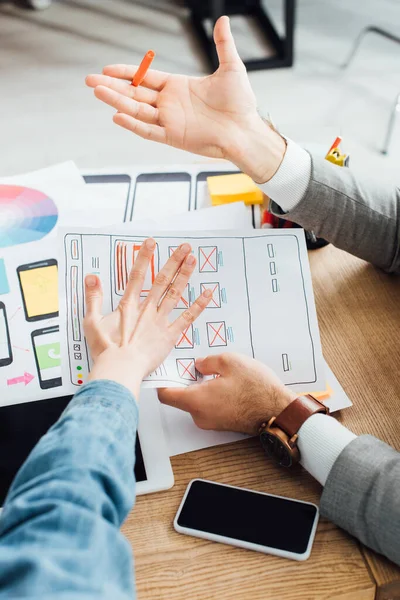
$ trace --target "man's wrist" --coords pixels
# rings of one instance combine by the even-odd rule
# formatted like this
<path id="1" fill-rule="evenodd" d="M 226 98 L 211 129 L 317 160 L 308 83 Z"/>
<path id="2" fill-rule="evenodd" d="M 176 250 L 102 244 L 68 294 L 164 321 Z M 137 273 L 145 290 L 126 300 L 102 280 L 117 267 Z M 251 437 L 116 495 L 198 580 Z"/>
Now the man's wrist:
<path id="1" fill-rule="evenodd" d="M 258 184 L 262 184 L 270 180 L 278 170 L 284 158 L 286 150 L 286 140 L 269 124 L 259 116 L 253 120 L 246 131 L 232 144 L 227 149 L 225 153 L 226 158 L 238 166 L 241 170 L 252 178 Z"/>
<path id="2" fill-rule="evenodd" d="M 254 420 L 253 426 L 253 430 L 248 432 L 251 434 L 258 433 L 262 423 L 268 422 L 272 417 L 276 417 L 292 402 L 296 399 L 297 395 L 289 389 L 283 386 L 282 388 L 275 390 L 274 389 L 271 395 L 271 390 L 268 391 L 260 397 L 260 401 L 258 405 L 257 413 Z"/>
<path id="3" fill-rule="evenodd" d="M 285 387 L 284 390 L 280 391 L 278 395 L 277 395 L 274 414 L 270 416 L 277 416 L 290 404 L 299 396 L 288 388 Z"/>

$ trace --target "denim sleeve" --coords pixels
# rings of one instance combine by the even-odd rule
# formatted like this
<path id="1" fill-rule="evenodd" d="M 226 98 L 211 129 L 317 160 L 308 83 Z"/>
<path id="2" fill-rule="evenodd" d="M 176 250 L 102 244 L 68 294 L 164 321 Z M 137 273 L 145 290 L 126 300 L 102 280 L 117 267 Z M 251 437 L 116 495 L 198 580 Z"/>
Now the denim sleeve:
<path id="1" fill-rule="evenodd" d="M 104 598 L 116 600 L 134 598 L 134 580 L 131 548 L 119 529 L 133 505 L 135 496 L 134 462 L 135 442 L 138 418 L 138 408 L 134 398 L 127 389 L 116 383 L 104 380 L 92 382 L 81 388 L 58 421 L 38 443 L 18 473 L 9 491 L 0 520 L 0 598 L 32 598 L 49 599 L 60 598 L 77 599 Z"/>

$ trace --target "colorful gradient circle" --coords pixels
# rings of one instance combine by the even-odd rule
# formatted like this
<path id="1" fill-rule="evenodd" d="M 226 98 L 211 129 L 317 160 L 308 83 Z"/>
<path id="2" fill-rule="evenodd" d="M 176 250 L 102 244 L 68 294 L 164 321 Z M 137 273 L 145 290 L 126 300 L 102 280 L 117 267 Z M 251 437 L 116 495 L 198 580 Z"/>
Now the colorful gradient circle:
<path id="1" fill-rule="evenodd" d="M 0 247 L 6 247 L 36 241 L 41 239 L 45 236 L 55 227 L 58 217 L 58 211 L 56 205 L 53 200 L 40 191 L 26 187 L 11 185 L 0 185 Z"/>

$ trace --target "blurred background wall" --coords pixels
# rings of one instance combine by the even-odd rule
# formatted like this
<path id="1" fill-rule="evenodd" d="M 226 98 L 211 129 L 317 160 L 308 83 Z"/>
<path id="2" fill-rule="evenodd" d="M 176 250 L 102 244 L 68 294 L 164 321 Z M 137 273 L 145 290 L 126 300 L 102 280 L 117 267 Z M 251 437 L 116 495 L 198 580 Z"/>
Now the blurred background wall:
<path id="1" fill-rule="evenodd" d="M 25 10 L 11 2 L 0 2 L 0 174 L 9 175 L 73 158 L 80 167 L 122 165 L 134 163 L 162 163 L 187 162 L 200 159 L 173 149 L 146 142 L 112 125 L 112 109 L 100 104 L 84 84 L 85 74 L 101 71 L 103 65 L 117 62 L 137 64 L 149 47 L 156 51 L 155 69 L 202 76 L 209 72 L 209 67 L 188 20 L 188 9 L 183 1 L 71 0 L 52 2 L 48 0 L 31 0 L 51 4 L 43 11 Z M 292 68 L 251 71 L 249 75 L 257 97 L 261 113 L 270 112 L 282 132 L 299 142 L 321 151 L 326 150 L 338 133 L 344 137 L 343 148 L 352 155 L 352 166 L 357 170 L 376 170 L 380 177 L 399 178 L 400 138 L 400 116 L 394 128 L 389 154 L 384 157 L 380 152 L 394 98 L 400 91 L 400 45 L 373 34 L 366 37 L 348 70 L 340 68 L 362 27 L 374 24 L 400 35 L 400 4 L 398 0 L 363 1 L 347 0 L 298 0 L 295 36 L 295 62 Z M 232 27 L 242 58 L 265 56 L 269 52 L 262 39 L 244 18 L 232 17 Z M 265 4 L 282 31 L 282 0 L 268 0 Z"/>

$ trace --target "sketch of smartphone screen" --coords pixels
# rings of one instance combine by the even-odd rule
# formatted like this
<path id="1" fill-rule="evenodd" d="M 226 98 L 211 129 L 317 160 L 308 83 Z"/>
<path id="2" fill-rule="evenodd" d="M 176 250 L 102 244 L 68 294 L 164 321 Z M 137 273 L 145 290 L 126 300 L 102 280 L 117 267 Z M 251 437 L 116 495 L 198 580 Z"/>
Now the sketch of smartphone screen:
<path id="1" fill-rule="evenodd" d="M 129 205 L 131 193 L 131 177 L 126 174 L 95 174 L 93 175 L 83 175 L 86 184 L 90 185 L 92 190 L 93 189 L 99 192 L 96 198 L 96 209 L 110 212 L 110 217 L 115 223 L 127 221 L 128 215 L 130 214 Z"/>
<path id="2" fill-rule="evenodd" d="M 186 212 L 191 209 L 191 176 L 187 173 L 146 173 L 138 176 L 136 180 L 133 202 L 130 220 L 137 219 L 159 219 L 164 217 Z"/>
<path id="3" fill-rule="evenodd" d="M 32 343 L 34 351 L 35 359 L 39 382 L 41 389 L 47 389 L 57 387 L 62 385 L 61 370 L 61 356 L 59 330 L 59 326 L 54 326 L 36 330 L 31 333 Z"/>
<path id="4" fill-rule="evenodd" d="M 26 321 L 31 322 L 46 319 L 58 316 L 58 271 L 57 262 L 54 258 L 46 260 L 19 266 L 17 271 L 24 308 Z"/>
<path id="5" fill-rule="evenodd" d="M 7 366 L 12 363 L 13 359 L 12 349 L 11 344 L 8 324 L 5 304 L 2 302 L 0 302 L 0 367 Z"/>
<path id="6" fill-rule="evenodd" d="M 194 210 L 206 208 L 212 206 L 207 183 L 207 178 L 214 176 L 227 175 L 239 173 L 241 171 L 235 170 L 237 171 L 217 171 L 201 172 L 197 175 L 196 180 L 195 203 Z M 256 214 L 255 211 L 260 209 L 256 206 L 253 205 L 248 207 L 249 213 L 249 220 L 251 217 L 251 223 L 254 228 L 260 226 L 259 219 Z"/>

